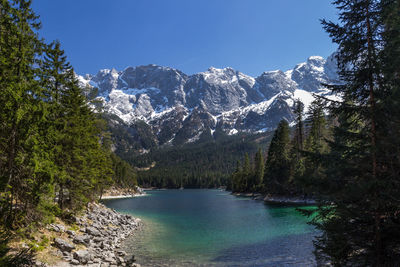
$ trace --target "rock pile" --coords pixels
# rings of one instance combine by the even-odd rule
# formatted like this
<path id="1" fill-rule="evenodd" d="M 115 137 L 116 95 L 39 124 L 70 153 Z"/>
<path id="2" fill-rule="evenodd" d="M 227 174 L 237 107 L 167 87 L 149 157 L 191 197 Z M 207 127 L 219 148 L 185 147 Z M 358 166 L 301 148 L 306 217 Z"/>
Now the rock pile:
<path id="1" fill-rule="evenodd" d="M 101 204 L 90 204 L 88 209 L 83 216 L 75 218 L 77 224 L 80 228 L 78 231 L 66 230 L 63 225 L 57 225 L 53 224 L 49 225 L 49 229 L 56 232 L 65 233 L 63 236 L 68 236 L 68 238 L 55 238 L 53 244 L 62 254 L 63 259 L 71 265 L 79 265 L 95 267 L 134 266 L 140 266 L 134 263 L 134 258 L 126 258 L 126 252 L 120 249 L 122 241 L 141 225 L 141 221 L 129 215 L 120 214 L 115 211 L 108 208 Z"/>

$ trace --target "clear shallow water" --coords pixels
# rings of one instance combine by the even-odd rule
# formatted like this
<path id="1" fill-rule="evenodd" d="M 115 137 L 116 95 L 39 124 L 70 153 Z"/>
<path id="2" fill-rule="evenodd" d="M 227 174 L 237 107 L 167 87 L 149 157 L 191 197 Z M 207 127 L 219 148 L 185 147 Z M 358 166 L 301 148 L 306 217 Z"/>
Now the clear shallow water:
<path id="1" fill-rule="evenodd" d="M 231 195 L 227 192 L 216 190 L 161 190 L 157 191 L 148 191 L 148 196 L 129 199 L 118 199 L 104 201 L 107 206 L 121 212 L 128 213 L 140 218 L 144 221 L 143 230 L 136 232 L 134 236 L 126 240 L 124 246 L 127 252 L 131 252 L 142 266 L 315 266 L 312 241 L 315 231 L 312 227 L 306 224 L 307 219 L 298 212 L 295 207 L 287 207 L 266 205 L 261 201 L 255 201 L 248 198 L 239 198 Z"/>

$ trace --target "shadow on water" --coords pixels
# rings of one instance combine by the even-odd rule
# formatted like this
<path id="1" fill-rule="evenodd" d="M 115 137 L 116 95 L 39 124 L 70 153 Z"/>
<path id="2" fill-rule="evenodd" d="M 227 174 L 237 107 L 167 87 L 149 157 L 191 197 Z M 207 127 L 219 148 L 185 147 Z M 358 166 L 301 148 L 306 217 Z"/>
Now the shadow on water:
<path id="1" fill-rule="evenodd" d="M 211 260 L 212 263 L 223 266 L 316 266 L 315 258 L 312 253 L 313 247 L 312 238 L 313 240 L 313 235 L 309 233 L 307 234 L 303 234 L 291 235 L 290 241 L 284 237 L 278 237 L 271 240 L 250 244 L 231 247 L 220 251 L 218 256 Z"/>

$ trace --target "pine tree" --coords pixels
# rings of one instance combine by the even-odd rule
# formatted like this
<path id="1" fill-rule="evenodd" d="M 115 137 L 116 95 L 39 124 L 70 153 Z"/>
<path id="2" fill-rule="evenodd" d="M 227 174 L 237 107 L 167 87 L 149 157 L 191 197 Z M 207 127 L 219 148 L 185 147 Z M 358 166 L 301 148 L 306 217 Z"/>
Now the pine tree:
<path id="1" fill-rule="evenodd" d="M 241 190 L 243 192 L 247 191 L 249 190 L 249 186 L 251 186 L 251 182 L 252 170 L 250 165 L 250 161 L 248 153 L 246 153 L 245 156 L 243 164 L 242 172 L 242 176 L 240 184 Z"/>
<path id="2" fill-rule="evenodd" d="M 324 140 L 328 137 L 327 134 L 327 125 L 326 116 L 324 112 L 324 104 L 322 98 L 317 98 L 310 105 L 306 122 L 309 129 L 308 134 L 306 141 L 306 150 L 312 152 L 318 153 L 322 153 L 327 151 L 327 142 Z"/>
<path id="3" fill-rule="evenodd" d="M 241 164 L 239 160 L 237 160 L 235 172 L 232 174 L 231 178 L 232 188 L 232 192 L 239 192 L 240 190 L 240 184 L 242 172 L 241 168 Z"/>
<path id="4" fill-rule="evenodd" d="M 63 89 L 72 78 L 73 80 L 73 72 L 71 72 L 72 68 L 66 57 L 59 41 L 55 41 L 46 47 L 44 59 L 41 64 L 41 80 L 43 85 L 49 93 L 49 101 L 54 104 L 54 106 L 60 105 L 60 101 Z"/>
<path id="5" fill-rule="evenodd" d="M 64 196 L 64 186 L 63 188 L 66 167 L 65 162 L 62 161 L 65 152 L 61 142 L 65 138 L 63 132 L 65 125 L 65 110 L 62 105 L 61 100 L 64 91 L 66 91 L 74 78 L 72 68 L 66 58 L 59 42 L 55 41 L 46 47 L 44 59 L 41 63 L 41 70 L 40 74 L 42 87 L 46 88 L 47 96 L 46 102 L 48 103 L 50 111 L 47 118 L 48 122 L 48 134 L 50 137 L 51 148 L 50 148 L 52 160 L 55 165 L 55 170 L 54 174 L 55 184 L 58 185 L 58 204 L 61 209 L 63 208 Z"/>
<path id="6" fill-rule="evenodd" d="M 297 161 L 301 160 L 300 159 L 300 153 L 303 149 L 304 141 L 304 127 L 303 122 L 304 104 L 298 99 L 296 99 L 294 104 L 294 108 L 293 112 L 295 116 L 295 121 L 296 123 L 295 127 L 294 140 L 294 149 L 295 147 Z"/>
<path id="7" fill-rule="evenodd" d="M 295 116 L 295 123 L 294 132 L 291 144 L 291 149 L 289 157 L 290 157 L 290 178 L 289 182 L 290 182 L 291 191 L 298 191 L 298 188 L 293 188 L 293 184 L 298 184 L 300 180 L 304 173 L 304 158 L 303 154 L 304 146 L 304 123 L 303 119 L 304 111 L 304 105 L 298 98 L 294 103 L 293 112 Z"/>
<path id="8" fill-rule="evenodd" d="M 69 207 L 79 209 L 89 201 L 94 199 L 95 195 L 96 186 L 100 184 L 109 183 L 112 174 L 111 165 L 111 160 L 108 155 L 106 150 L 102 147 L 100 138 L 101 133 L 96 124 L 97 119 L 88 104 L 76 79 L 72 78 L 66 86 L 61 97 L 61 108 L 64 114 L 63 120 L 64 124 L 62 131 L 61 147 L 62 155 L 60 155 L 61 171 L 59 178 L 59 203 L 61 208 L 65 207 L 63 202 L 67 202 Z M 70 70 L 70 77 L 73 77 L 73 70 Z"/>
<path id="9" fill-rule="evenodd" d="M 260 148 L 255 155 L 254 162 L 254 184 L 252 190 L 255 191 L 259 191 L 262 183 L 263 183 L 264 169 L 264 160 L 263 156 L 262 151 Z"/>
<path id="10" fill-rule="evenodd" d="M 330 138 L 325 113 L 324 114 L 325 105 L 323 99 L 318 97 L 310 104 L 308 114 L 307 112 L 306 124 L 308 131 L 304 147 L 302 164 L 303 169 L 301 175 L 298 175 L 296 181 L 302 189 L 303 194 L 309 193 L 312 194 L 318 187 L 322 179 L 321 178 L 324 174 L 325 169 L 322 165 L 325 155 L 329 150 L 328 142 L 326 141 Z"/>
<path id="11" fill-rule="evenodd" d="M 290 143 L 289 132 L 290 132 L 288 122 L 285 120 L 281 120 L 276 130 L 272 139 L 268 150 L 268 154 L 265 166 L 264 180 L 265 190 L 271 193 L 283 193 L 285 190 L 285 186 L 289 179 L 290 173 L 289 150 L 290 146 L 289 141 Z"/>

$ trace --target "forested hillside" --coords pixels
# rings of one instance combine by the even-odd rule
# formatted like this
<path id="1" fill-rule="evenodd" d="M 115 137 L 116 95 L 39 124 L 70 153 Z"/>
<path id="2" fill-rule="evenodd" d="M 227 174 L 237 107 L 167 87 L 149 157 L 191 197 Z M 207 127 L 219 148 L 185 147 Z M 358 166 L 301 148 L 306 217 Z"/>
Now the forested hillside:
<path id="1" fill-rule="evenodd" d="M 135 162 L 138 166 L 145 167 L 150 166 L 149 170 L 138 172 L 138 178 L 139 184 L 147 186 L 177 188 L 182 187 L 188 188 L 192 187 L 205 188 L 212 188 L 222 186 L 228 186 L 230 182 L 229 176 L 236 166 L 236 162 L 242 158 L 244 153 L 254 154 L 259 148 L 264 147 L 270 141 L 271 133 L 264 133 L 260 134 L 246 134 L 231 136 L 221 135 L 217 140 L 210 140 L 210 139 L 192 144 L 187 144 L 180 147 L 168 147 L 152 150 L 150 153 L 126 160 Z M 154 167 L 150 167 L 153 163 Z"/>
<path id="2" fill-rule="evenodd" d="M 21 0 L 12 1 L 2 0 L 0 4 L 0 221 L 0 234 L 5 238 L 1 239 L 0 266 L 15 266 L 19 264 L 13 256 L 5 256 L 7 249 L 6 243 L 10 234 L 17 231 L 20 238 L 33 230 L 54 220 L 54 217 L 67 218 L 86 206 L 88 202 L 98 199 L 104 189 L 112 185 L 132 186 L 136 185 L 136 174 L 130 166 L 110 151 L 111 142 L 100 110 L 95 110 L 87 98 L 77 79 L 73 69 L 66 57 L 59 41 L 48 43 L 39 36 L 40 22 L 38 17 L 31 8 L 31 1 Z M 30 259 L 16 255 L 22 260 Z"/>

